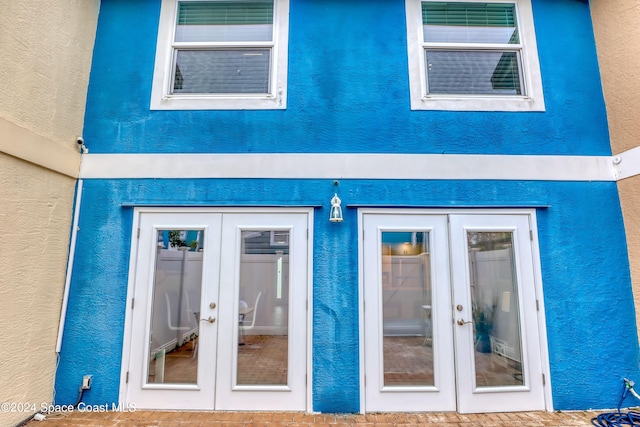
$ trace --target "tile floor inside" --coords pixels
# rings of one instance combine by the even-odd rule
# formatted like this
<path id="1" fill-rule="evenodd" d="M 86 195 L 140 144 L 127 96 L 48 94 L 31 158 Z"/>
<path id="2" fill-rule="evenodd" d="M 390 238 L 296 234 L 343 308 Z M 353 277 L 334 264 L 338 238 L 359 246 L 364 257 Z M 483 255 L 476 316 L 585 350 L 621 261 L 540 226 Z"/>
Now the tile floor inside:
<path id="1" fill-rule="evenodd" d="M 238 385 L 281 385 L 287 382 L 288 341 L 286 336 L 263 335 L 247 334 L 243 340 L 243 345 L 238 346 L 238 365 L 236 370 Z M 385 385 L 390 386 L 425 385 L 433 385 L 434 377 L 433 348 L 431 342 L 425 342 L 424 336 L 385 336 L 384 341 L 384 361 Z M 197 358 L 193 357 L 197 342 L 197 337 L 194 342 L 189 342 L 166 354 L 164 362 L 164 382 L 155 376 L 158 361 L 151 361 L 149 382 L 180 383 L 197 383 Z M 498 354 L 476 352 L 477 372 L 477 382 L 478 386 L 503 385 L 516 385 L 522 382 L 521 365 Z"/>
<path id="2" fill-rule="evenodd" d="M 238 384 L 245 385 L 281 385 L 286 384 L 287 378 L 288 354 L 288 341 L 286 336 L 262 335 L 248 335 L 244 337 L 242 345 L 238 345 L 238 365 L 236 371 Z M 198 337 L 194 341 L 188 342 L 165 354 L 163 362 L 159 359 L 150 361 L 149 374 L 149 383 L 197 383 L 197 359 L 194 355 Z M 158 371 L 163 371 L 162 376 Z"/>

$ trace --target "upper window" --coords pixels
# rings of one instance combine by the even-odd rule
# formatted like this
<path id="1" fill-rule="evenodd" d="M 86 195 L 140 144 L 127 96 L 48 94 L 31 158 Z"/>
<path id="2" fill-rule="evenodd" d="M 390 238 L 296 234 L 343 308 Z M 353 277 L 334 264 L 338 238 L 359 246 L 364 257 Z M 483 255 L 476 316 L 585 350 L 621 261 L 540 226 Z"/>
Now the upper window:
<path id="1" fill-rule="evenodd" d="M 184 110 L 225 109 L 286 109 L 287 49 L 289 0 L 188 0 L 162 0 L 151 101 L 151 109 Z"/>
<path id="2" fill-rule="evenodd" d="M 406 0 L 411 102 L 411 108 L 415 110 L 513 111 L 544 111 L 544 104 L 531 5 L 530 0 L 499 0 L 489 3 L 472 0 L 457 1 Z"/>

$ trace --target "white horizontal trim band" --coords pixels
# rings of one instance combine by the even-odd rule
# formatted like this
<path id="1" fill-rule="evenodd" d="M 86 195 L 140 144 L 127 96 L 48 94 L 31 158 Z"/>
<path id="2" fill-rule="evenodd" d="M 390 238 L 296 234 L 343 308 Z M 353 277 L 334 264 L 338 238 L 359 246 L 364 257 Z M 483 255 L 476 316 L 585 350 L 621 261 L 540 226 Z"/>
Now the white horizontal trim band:
<path id="1" fill-rule="evenodd" d="M 293 154 L 271 153 L 267 154 L 85 154 L 82 158 L 80 179 L 158 178 L 261 178 L 304 179 L 324 178 L 331 179 L 360 179 L 499 180 L 584 181 L 616 181 L 612 156 L 546 156 L 512 155 L 385 154 Z"/>

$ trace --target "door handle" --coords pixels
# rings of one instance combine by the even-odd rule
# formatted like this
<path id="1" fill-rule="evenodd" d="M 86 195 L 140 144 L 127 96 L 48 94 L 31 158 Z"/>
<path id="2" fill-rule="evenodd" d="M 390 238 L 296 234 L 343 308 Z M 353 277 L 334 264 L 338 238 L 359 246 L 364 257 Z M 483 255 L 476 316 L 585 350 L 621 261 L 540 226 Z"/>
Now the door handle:
<path id="1" fill-rule="evenodd" d="M 217 320 L 213 317 L 211 316 L 210 315 L 208 319 L 201 319 L 201 321 L 206 321 L 210 323 L 213 323 Z"/>
<path id="2" fill-rule="evenodd" d="M 456 323 L 460 326 L 462 326 L 469 323 L 473 323 L 473 321 L 465 321 L 461 318 L 459 318 Z"/>

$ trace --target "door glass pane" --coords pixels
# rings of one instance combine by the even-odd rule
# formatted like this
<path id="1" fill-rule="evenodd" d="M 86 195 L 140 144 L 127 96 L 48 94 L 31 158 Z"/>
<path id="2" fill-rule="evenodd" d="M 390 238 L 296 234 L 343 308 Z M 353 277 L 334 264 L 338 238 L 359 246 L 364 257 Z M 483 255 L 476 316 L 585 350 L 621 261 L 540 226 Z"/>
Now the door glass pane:
<path id="1" fill-rule="evenodd" d="M 432 297 L 430 275 L 429 232 L 383 232 L 381 245 L 382 261 L 383 338 L 384 386 L 425 386 L 434 384 L 433 348 L 431 314 Z"/>
<path id="2" fill-rule="evenodd" d="M 148 353 L 147 383 L 164 383 L 197 384 L 197 356 L 199 325 L 199 312 L 202 283 L 202 265 L 204 230 L 158 230 L 157 235 L 157 249 L 152 296 L 152 307 Z"/>
<path id="3" fill-rule="evenodd" d="M 518 292 L 513 245 L 513 234 L 509 232 L 467 232 L 473 321 L 474 335 L 474 356 L 477 387 L 487 387 L 517 385 L 524 384 L 522 361 L 521 331 L 518 302 Z"/>
<path id="4" fill-rule="evenodd" d="M 289 284 L 289 240 L 290 232 L 286 230 L 246 230 L 242 232 L 241 247 L 240 284 L 238 307 L 238 332 L 237 341 L 233 344 L 238 346 L 237 368 L 236 375 L 238 385 L 286 385 L 288 381 L 288 354 L 289 344 L 288 340 Z"/>

